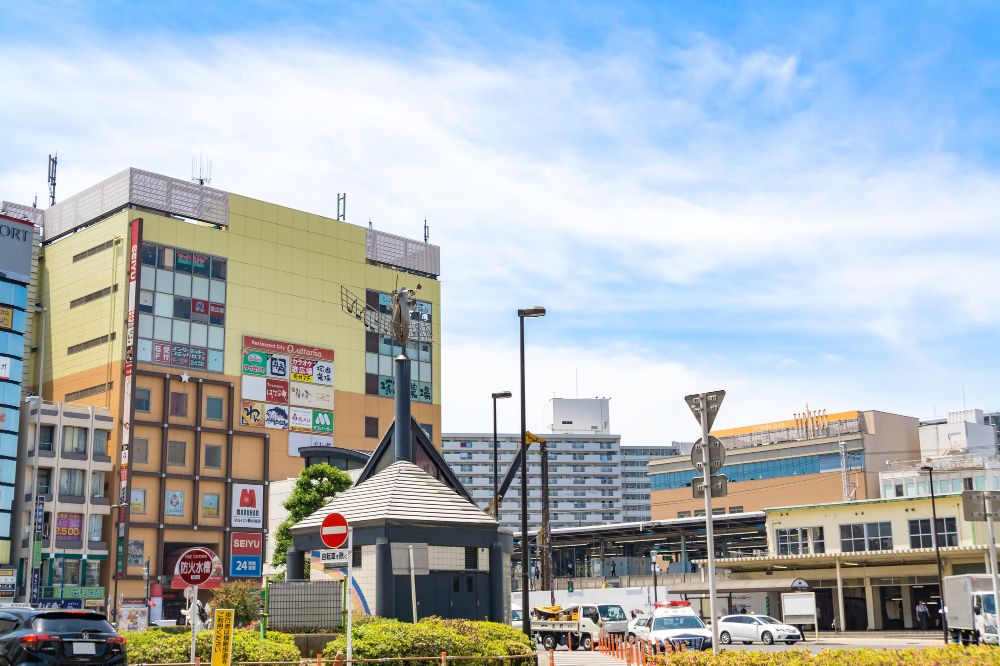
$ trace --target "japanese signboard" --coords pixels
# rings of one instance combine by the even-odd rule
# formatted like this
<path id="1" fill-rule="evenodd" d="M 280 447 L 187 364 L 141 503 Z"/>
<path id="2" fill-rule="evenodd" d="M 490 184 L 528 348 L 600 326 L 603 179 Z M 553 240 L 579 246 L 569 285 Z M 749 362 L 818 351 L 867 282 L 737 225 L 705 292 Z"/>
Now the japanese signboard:
<path id="1" fill-rule="evenodd" d="M 230 666 L 232 645 L 234 616 L 235 612 L 231 609 L 216 609 L 215 613 L 213 635 L 211 666 Z"/>
<path id="2" fill-rule="evenodd" d="M 309 359 L 296 358 L 294 357 L 290 359 L 291 367 L 290 379 L 293 381 L 311 383 L 313 382 L 313 374 L 316 361 Z"/>
<path id="3" fill-rule="evenodd" d="M 230 566 L 229 577 L 258 577 L 262 575 L 262 553 L 263 537 L 261 533 L 238 532 L 232 532 L 230 536 Z"/>
<path id="4" fill-rule="evenodd" d="M 334 399 L 333 389 L 329 387 L 305 384 L 297 384 L 292 381 L 289 385 L 289 402 L 291 405 L 324 409 L 332 408 Z"/>
<path id="5" fill-rule="evenodd" d="M 267 404 L 265 414 L 265 427 L 276 429 L 287 429 L 288 425 L 288 408 L 283 405 L 277 405 Z"/>
<path id="6" fill-rule="evenodd" d="M 264 426 L 265 411 L 266 407 L 264 402 L 249 401 L 245 400 L 241 402 L 241 423 L 245 426 L 260 427 Z"/>
<path id="7" fill-rule="evenodd" d="M 13 309 L 9 307 L 0 307 L 0 328 L 10 330 L 13 328 Z"/>
<path id="8" fill-rule="evenodd" d="M 58 512 L 56 520 L 56 543 L 76 542 L 81 541 L 82 537 L 81 530 L 83 515 L 78 513 L 68 513 Z"/>
<path id="9" fill-rule="evenodd" d="M 242 408 L 241 423 L 246 426 L 288 430 L 295 432 L 328 435 L 333 433 L 334 367 L 332 350 L 247 336 L 244 336 L 241 387 Z"/>
<path id="10" fill-rule="evenodd" d="M 264 376 L 267 372 L 267 354 L 252 350 L 244 350 L 243 355 L 242 372 L 246 375 L 255 375 Z"/>
<path id="11" fill-rule="evenodd" d="M 306 408 L 292 407 L 289 411 L 290 416 L 289 425 L 290 430 L 298 432 L 311 432 L 313 423 L 313 410 Z"/>
<path id="12" fill-rule="evenodd" d="M 262 528 L 263 522 L 264 485 L 234 483 L 232 487 L 231 508 L 231 525 L 235 528 Z"/>

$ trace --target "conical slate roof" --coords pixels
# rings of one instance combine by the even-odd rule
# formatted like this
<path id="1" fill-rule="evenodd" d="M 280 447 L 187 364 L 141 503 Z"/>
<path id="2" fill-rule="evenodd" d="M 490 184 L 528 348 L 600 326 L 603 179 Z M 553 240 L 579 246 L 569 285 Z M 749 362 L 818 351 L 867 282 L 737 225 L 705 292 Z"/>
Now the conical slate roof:
<path id="1" fill-rule="evenodd" d="M 334 512 L 341 513 L 353 527 L 381 524 L 386 521 L 414 523 L 497 525 L 497 521 L 468 500 L 409 461 L 398 461 L 364 481 L 334 498 L 323 507 L 304 519 L 292 528 L 293 533 L 317 530 L 327 515 Z"/>

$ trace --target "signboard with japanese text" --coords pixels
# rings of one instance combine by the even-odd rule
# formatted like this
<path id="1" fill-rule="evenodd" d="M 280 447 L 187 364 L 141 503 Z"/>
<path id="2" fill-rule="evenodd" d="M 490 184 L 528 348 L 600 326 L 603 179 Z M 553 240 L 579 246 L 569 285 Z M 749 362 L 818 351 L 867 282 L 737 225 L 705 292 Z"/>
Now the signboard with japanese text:
<path id="1" fill-rule="evenodd" d="M 288 386 L 288 382 L 284 380 L 267 378 L 265 382 L 265 400 L 269 403 L 273 403 L 288 404 L 289 400 Z"/>
<path id="2" fill-rule="evenodd" d="M 214 620 L 211 666 L 231 666 L 231 657 L 235 611 L 231 609 L 216 609 Z"/>
<path id="3" fill-rule="evenodd" d="M 293 457 L 299 457 L 301 449 L 315 447 L 333 447 L 333 437 L 327 435 L 320 435 L 315 433 L 297 432 L 290 432 L 288 438 L 288 454 Z"/>
<path id="4" fill-rule="evenodd" d="M 0 328 L 7 330 L 11 330 L 13 327 L 13 309 L 9 307 L 0 307 Z"/>
<path id="5" fill-rule="evenodd" d="M 281 379 L 287 379 L 289 374 L 289 357 L 284 355 L 272 354 L 268 360 L 267 376 Z"/>
<path id="6" fill-rule="evenodd" d="M 290 359 L 290 369 L 291 367 L 290 378 L 292 381 L 309 383 L 313 383 L 313 374 L 316 361 L 312 359 L 304 359 L 294 357 Z"/>
<path id="7" fill-rule="evenodd" d="M 231 525 L 235 528 L 262 528 L 263 522 L 264 485 L 233 483 L 232 488 L 231 505 Z"/>
<path id="8" fill-rule="evenodd" d="M 56 529 L 55 531 L 57 543 L 78 542 L 82 540 L 82 534 L 81 530 L 83 515 L 78 513 L 68 513 L 58 512 L 56 519 Z"/>
<path id="9" fill-rule="evenodd" d="M 306 408 L 292 407 L 289 411 L 289 426 L 290 430 L 298 432 L 311 432 L 313 423 L 313 410 Z"/>
<path id="10" fill-rule="evenodd" d="M 230 564 L 229 577 L 260 577 L 262 573 L 263 536 L 259 533 L 241 532 L 231 532 L 230 537 Z"/>
<path id="11" fill-rule="evenodd" d="M 243 351 L 240 395 L 242 399 L 241 425 L 286 430 L 298 433 L 329 435 L 333 433 L 334 381 L 334 350 L 243 335 Z"/>
<path id="12" fill-rule="evenodd" d="M 265 420 L 264 424 L 266 428 L 279 429 L 287 429 L 289 420 L 288 417 L 288 407 L 284 405 L 277 405 L 267 404 L 265 412 Z"/>
<path id="13" fill-rule="evenodd" d="M 334 393 L 332 388 L 321 386 L 306 384 L 299 384 L 292 382 L 289 385 L 289 405 L 308 407 L 323 409 L 328 409 L 333 407 L 334 399 Z"/>
<path id="14" fill-rule="evenodd" d="M 245 426 L 260 427 L 264 426 L 266 404 L 262 402 L 250 401 L 245 400 L 241 402 L 241 424 Z"/>

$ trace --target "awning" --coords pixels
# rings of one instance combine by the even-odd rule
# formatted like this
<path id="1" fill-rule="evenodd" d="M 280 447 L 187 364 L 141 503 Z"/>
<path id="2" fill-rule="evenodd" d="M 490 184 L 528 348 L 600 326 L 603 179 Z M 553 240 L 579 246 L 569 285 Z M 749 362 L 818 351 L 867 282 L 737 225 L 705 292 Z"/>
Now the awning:
<path id="1" fill-rule="evenodd" d="M 722 579 L 716 581 L 716 594 L 723 594 L 743 592 L 761 592 L 780 591 L 803 590 L 808 589 L 808 585 L 802 578 L 785 578 L 753 579 Z M 709 585 L 707 581 L 680 583 L 666 586 L 669 594 L 709 594 Z"/>

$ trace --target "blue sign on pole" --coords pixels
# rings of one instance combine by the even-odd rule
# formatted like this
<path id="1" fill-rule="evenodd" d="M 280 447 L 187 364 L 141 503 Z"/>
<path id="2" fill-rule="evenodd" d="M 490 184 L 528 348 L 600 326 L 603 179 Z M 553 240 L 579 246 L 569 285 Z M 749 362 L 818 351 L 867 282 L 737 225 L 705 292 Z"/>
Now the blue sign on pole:
<path id="1" fill-rule="evenodd" d="M 231 555 L 229 577 L 260 577 L 262 574 L 262 558 L 259 556 L 237 555 Z"/>

